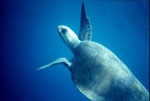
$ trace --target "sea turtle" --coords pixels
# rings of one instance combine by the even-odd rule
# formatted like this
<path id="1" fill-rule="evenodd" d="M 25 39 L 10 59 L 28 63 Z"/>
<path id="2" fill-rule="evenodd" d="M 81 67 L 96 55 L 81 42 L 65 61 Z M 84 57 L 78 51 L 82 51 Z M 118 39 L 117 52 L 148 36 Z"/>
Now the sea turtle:
<path id="1" fill-rule="evenodd" d="M 95 42 L 91 41 L 92 35 L 91 25 L 88 18 L 86 17 L 86 13 L 84 3 L 82 3 L 81 16 L 81 21 L 80 25 L 79 38 L 78 37 L 69 27 L 62 25 L 58 26 L 58 30 L 59 34 L 64 42 L 72 52 L 74 56 L 73 59 L 69 60 L 65 58 L 59 58 L 53 62 L 42 67 L 38 68 L 38 70 L 42 69 L 58 64 L 64 64 L 70 71 L 72 76 L 72 80 L 74 84 L 85 96 L 94 101 L 148 101 L 149 99 L 149 94 L 147 90 L 145 88 L 136 78 L 130 71 L 124 63 L 111 51 L 107 48 L 102 45 Z"/>

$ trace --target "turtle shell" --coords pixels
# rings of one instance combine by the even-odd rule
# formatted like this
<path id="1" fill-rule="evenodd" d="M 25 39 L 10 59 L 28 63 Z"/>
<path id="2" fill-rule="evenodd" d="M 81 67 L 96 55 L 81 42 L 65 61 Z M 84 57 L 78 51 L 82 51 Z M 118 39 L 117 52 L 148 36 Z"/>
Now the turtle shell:
<path id="1" fill-rule="evenodd" d="M 90 41 L 82 41 L 74 50 L 74 60 L 72 70 L 72 78 L 73 82 L 78 89 L 86 96 L 90 99 L 96 101 L 147 101 L 142 99 L 148 99 L 147 92 L 143 86 L 141 84 L 134 76 L 130 71 L 125 64 L 123 64 L 117 56 L 108 49 L 103 46 L 103 45 Z"/>

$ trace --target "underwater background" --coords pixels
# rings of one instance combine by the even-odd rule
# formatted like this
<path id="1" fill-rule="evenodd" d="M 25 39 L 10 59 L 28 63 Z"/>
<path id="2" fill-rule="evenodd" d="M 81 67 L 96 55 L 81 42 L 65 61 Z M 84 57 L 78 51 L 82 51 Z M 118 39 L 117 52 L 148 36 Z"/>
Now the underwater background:
<path id="1" fill-rule="evenodd" d="M 76 89 L 71 79 L 71 74 L 64 65 L 59 65 L 39 71 L 36 71 L 37 68 L 51 62 L 59 57 L 66 57 L 70 60 L 73 56 L 71 52 L 63 42 L 58 34 L 57 30 L 57 26 L 62 24 L 70 27 L 75 33 L 79 33 L 80 21 L 80 17 L 82 0 L 23 0 L 1 0 L 0 7 L 0 101 L 91 101 L 88 99 Z M 137 78 L 146 88 L 149 92 L 149 0 L 84 0 L 87 13 L 87 15 L 90 19 L 92 26 L 93 36 L 92 40 L 102 44 L 111 50 L 124 62 Z"/>

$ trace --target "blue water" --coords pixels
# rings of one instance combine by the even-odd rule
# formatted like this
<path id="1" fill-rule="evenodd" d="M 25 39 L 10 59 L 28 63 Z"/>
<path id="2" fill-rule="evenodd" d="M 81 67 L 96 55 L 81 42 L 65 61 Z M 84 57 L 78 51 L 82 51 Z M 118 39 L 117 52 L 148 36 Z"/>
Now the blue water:
<path id="1" fill-rule="evenodd" d="M 56 29 L 58 25 L 63 24 L 68 26 L 77 33 L 79 32 L 80 18 L 81 0 L 73 0 L 75 1 L 67 0 L 1 0 L 0 17 L 0 41 L 1 45 L 0 54 L 0 101 L 90 101 L 76 89 L 71 79 L 71 75 L 69 71 L 62 65 L 60 65 L 43 70 L 39 71 L 36 71 L 36 68 L 46 64 L 54 60 L 59 57 L 66 57 L 71 59 L 73 55 L 71 52 L 63 42 L 58 34 Z M 92 25 L 93 36 L 92 40 L 102 44 L 113 51 L 129 68 L 144 86 L 149 89 L 149 0 L 134 0 L 132 1 L 128 0 L 124 1 L 118 0 L 85 0 L 86 9 Z"/>

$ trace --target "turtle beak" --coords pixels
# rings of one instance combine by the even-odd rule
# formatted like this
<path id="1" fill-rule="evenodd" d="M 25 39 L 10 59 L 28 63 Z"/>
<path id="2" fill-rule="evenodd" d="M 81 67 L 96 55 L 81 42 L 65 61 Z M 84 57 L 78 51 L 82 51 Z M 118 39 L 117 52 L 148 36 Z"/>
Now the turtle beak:
<path id="1" fill-rule="evenodd" d="M 59 25 L 57 28 L 58 32 L 61 33 L 63 28 L 63 25 Z"/>

